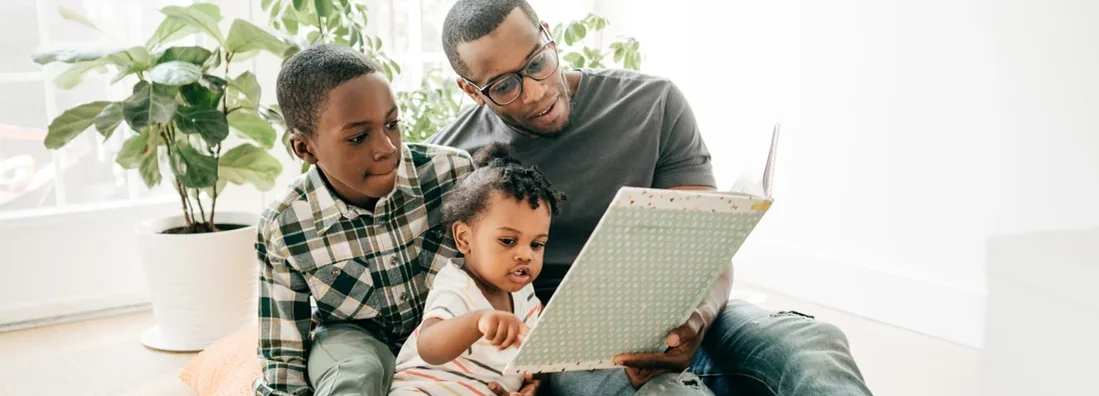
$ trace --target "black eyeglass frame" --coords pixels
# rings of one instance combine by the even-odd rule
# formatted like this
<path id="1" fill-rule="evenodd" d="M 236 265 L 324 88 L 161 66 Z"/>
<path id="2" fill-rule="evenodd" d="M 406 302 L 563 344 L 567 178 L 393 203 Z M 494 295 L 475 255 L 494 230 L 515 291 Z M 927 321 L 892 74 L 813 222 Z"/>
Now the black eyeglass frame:
<path id="1" fill-rule="evenodd" d="M 556 42 L 544 26 L 540 26 L 540 30 L 549 41 L 544 44 L 528 58 L 523 67 L 517 72 L 502 75 L 492 82 L 483 87 L 478 86 L 477 84 L 465 77 L 461 77 L 468 84 L 475 88 L 483 97 L 487 98 L 498 106 L 505 106 L 513 102 L 522 96 L 523 85 L 522 82 L 524 77 L 530 78 L 536 81 L 542 81 L 551 76 L 560 68 L 560 61 L 556 46 Z M 516 77 L 519 82 L 519 90 L 514 98 L 504 103 L 499 102 L 490 94 L 490 90 L 499 83 L 506 81 L 510 77 Z M 547 51 L 552 46 L 553 55 L 555 59 L 554 68 L 546 72 L 546 75 L 540 78 L 534 76 L 526 73 L 526 71 L 532 61 Z"/>

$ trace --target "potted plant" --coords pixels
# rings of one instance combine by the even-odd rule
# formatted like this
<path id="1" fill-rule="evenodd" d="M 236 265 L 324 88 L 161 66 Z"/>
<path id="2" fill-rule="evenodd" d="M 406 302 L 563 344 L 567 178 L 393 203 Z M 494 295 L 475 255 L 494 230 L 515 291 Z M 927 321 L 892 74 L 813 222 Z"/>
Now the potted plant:
<path id="1" fill-rule="evenodd" d="M 256 213 L 219 211 L 217 203 L 227 184 L 249 184 L 261 190 L 271 189 L 283 165 L 268 152 L 277 141 L 278 113 L 259 105 L 261 89 L 251 71 L 232 75 L 234 62 L 265 51 L 281 56 L 287 48 L 282 41 L 245 20 L 233 20 L 227 34 L 222 34 L 220 9 L 214 4 L 200 3 L 185 7 L 171 6 L 161 9 L 165 19 L 144 45 L 134 46 L 41 50 L 33 56 L 38 64 L 59 62 L 71 64 L 54 82 L 64 90 L 78 85 L 89 71 L 115 69 L 113 83 L 133 84 L 131 96 L 82 104 L 65 111 L 50 122 L 44 144 L 48 149 L 60 149 L 75 137 L 92 129 L 106 139 L 122 132 L 127 136 L 115 160 L 121 167 L 137 171 L 146 186 L 151 188 L 166 182 L 178 194 L 180 209 L 175 215 L 148 220 L 137 226 L 137 240 L 151 295 L 156 324 L 143 336 L 143 344 L 158 350 L 197 351 L 255 318 L 258 270 L 254 256 Z M 216 44 L 210 47 L 172 44 L 195 35 L 209 36 Z M 89 19 L 62 7 L 62 17 L 98 29 Z M 232 130 L 240 142 L 234 145 L 229 138 Z"/>

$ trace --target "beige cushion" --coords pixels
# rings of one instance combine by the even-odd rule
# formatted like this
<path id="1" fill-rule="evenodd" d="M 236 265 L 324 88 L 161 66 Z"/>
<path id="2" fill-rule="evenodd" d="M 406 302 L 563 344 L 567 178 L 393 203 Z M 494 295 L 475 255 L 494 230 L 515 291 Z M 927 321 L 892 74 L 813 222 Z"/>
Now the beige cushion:
<path id="1" fill-rule="evenodd" d="M 190 361 L 179 375 L 180 379 L 190 387 L 200 396 L 254 396 L 253 382 L 261 376 L 261 364 L 257 356 L 258 328 L 252 324 L 214 343 Z"/>

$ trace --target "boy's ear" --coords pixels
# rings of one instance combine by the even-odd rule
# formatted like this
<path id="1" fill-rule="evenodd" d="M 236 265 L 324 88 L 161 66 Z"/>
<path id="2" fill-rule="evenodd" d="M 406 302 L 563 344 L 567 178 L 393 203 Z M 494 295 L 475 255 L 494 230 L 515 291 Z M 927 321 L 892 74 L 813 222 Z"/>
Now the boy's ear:
<path id="1" fill-rule="evenodd" d="M 311 139 L 299 132 L 293 132 L 290 137 L 290 143 L 294 154 L 308 164 L 316 164 L 317 160 L 314 147 L 313 147 Z"/>
<path id="2" fill-rule="evenodd" d="M 457 249 L 464 255 L 468 255 L 471 250 L 471 237 L 472 233 L 469 225 L 461 221 L 457 221 L 452 224 L 452 234 L 454 238 Z"/>
<path id="3" fill-rule="evenodd" d="M 479 106 L 483 106 L 485 102 L 477 89 L 468 83 L 465 79 L 461 77 L 457 77 L 456 80 L 459 87 Z"/>

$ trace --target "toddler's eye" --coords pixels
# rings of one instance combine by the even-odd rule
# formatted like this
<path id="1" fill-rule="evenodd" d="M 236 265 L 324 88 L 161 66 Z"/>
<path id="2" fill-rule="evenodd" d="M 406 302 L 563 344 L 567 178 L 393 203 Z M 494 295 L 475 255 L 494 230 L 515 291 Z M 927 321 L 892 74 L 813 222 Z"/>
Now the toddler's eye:
<path id="1" fill-rule="evenodd" d="M 500 238 L 499 240 L 503 246 L 511 246 L 515 244 L 516 240 L 512 238 Z"/>
<path id="2" fill-rule="evenodd" d="M 534 250 L 542 250 L 545 246 L 545 244 L 540 242 L 535 242 L 531 244 L 531 245 Z"/>

